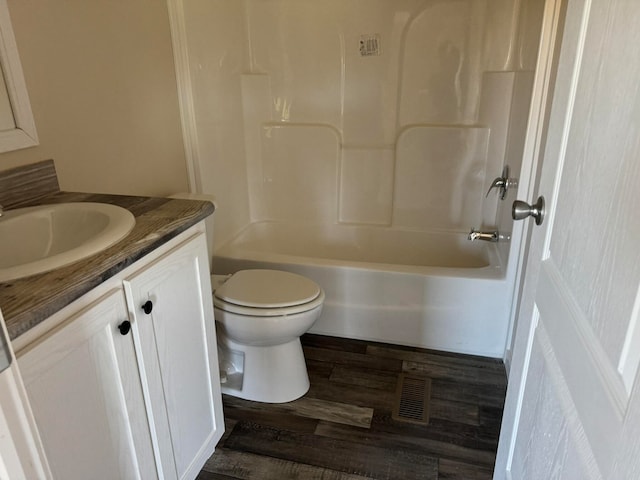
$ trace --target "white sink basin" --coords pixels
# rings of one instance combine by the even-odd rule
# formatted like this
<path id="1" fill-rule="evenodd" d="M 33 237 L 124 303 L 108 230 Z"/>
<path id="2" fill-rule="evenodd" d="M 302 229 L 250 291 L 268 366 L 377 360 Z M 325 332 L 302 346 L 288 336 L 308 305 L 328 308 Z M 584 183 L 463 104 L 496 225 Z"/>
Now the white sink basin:
<path id="1" fill-rule="evenodd" d="M 86 203 L 67 203 L 37 206 L 6 211 L 0 219 L 0 282 L 16 279 L 52 270 L 85 258 L 106 249 L 126 236 L 135 225 L 135 218 L 128 210 L 114 205 L 88 202 Z"/>

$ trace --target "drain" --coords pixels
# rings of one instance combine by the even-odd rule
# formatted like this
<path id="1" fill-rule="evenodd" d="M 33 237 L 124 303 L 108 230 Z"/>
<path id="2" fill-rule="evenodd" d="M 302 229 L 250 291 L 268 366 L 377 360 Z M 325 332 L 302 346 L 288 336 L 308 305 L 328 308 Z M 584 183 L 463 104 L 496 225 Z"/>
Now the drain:
<path id="1" fill-rule="evenodd" d="M 431 385 L 431 381 L 429 378 L 412 375 L 407 375 L 403 373 L 399 376 L 396 394 L 396 400 L 392 414 L 392 418 L 395 420 L 426 425 L 429 421 L 429 404 Z"/>

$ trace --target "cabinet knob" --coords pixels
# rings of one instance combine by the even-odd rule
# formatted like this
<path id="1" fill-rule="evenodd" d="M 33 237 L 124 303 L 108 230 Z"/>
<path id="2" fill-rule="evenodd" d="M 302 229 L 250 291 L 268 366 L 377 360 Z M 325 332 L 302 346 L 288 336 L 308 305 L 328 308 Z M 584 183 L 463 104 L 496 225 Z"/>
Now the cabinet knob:
<path id="1" fill-rule="evenodd" d="M 147 300 L 141 307 L 145 314 L 149 314 L 151 313 L 153 308 L 153 304 L 151 300 Z"/>
<path id="2" fill-rule="evenodd" d="M 123 322 L 117 327 L 122 335 L 127 335 L 129 332 L 131 328 L 131 323 L 127 320 Z"/>

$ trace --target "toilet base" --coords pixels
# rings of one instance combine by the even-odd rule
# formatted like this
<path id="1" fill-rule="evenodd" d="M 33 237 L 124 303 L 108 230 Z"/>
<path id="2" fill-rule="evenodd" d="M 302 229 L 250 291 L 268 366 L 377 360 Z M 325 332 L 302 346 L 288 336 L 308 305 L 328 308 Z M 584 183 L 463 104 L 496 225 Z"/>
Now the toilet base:
<path id="1" fill-rule="evenodd" d="M 221 373 L 221 378 L 226 378 L 225 382 L 221 384 L 222 393 L 248 400 L 269 403 L 283 403 L 292 401 L 304 395 L 308 390 L 310 385 L 302 348 L 299 338 L 284 344 L 267 346 L 251 346 L 237 344 L 220 332 L 218 340 Z"/>

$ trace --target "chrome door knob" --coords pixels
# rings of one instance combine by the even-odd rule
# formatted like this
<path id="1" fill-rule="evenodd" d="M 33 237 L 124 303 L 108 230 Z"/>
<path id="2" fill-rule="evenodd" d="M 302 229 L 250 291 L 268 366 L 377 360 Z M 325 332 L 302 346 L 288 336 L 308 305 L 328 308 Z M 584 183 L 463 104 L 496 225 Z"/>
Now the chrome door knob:
<path id="1" fill-rule="evenodd" d="M 545 201 L 543 196 L 540 196 L 535 204 L 531 205 L 523 201 L 518 200 L 514 201 L 512 209 L 512 218 L 515 220 L 521 220 L 530 216 L 534 218 L 536 225 L 541 225 L 544 219 L 545 211 Z"/>

